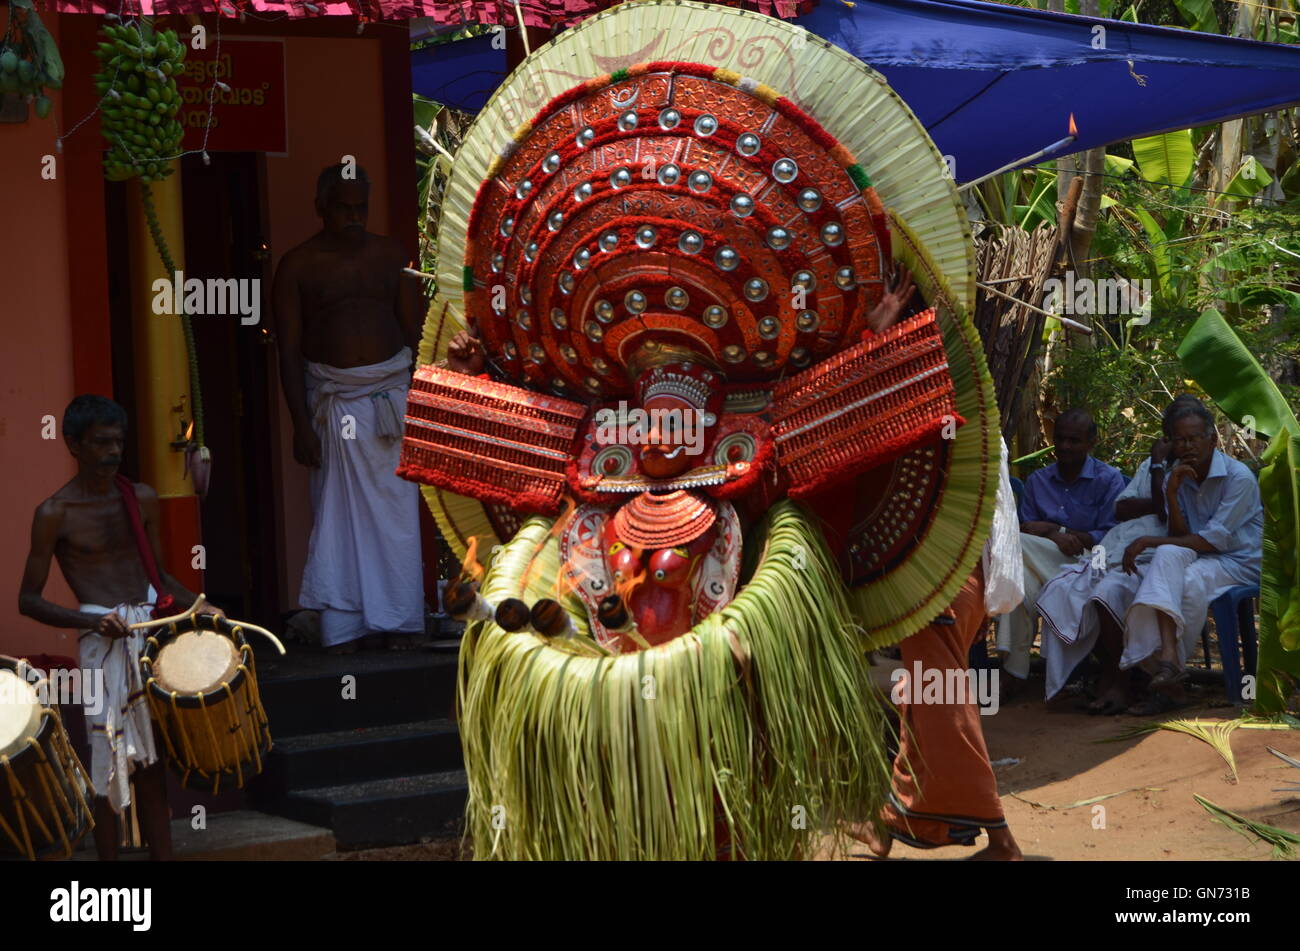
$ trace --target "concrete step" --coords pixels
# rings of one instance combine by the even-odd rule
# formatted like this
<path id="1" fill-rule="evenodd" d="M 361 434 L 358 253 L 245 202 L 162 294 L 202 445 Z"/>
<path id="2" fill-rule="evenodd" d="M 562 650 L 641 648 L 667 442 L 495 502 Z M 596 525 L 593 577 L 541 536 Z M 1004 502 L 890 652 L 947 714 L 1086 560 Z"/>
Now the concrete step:
<path id="1" fill-rule="evenodd" d="M 279 738 L 267 759 L 264 776 L 259 779 L 258 791 L 277 790 L 282 794 L 302 789 L 460 768 L 463 764 L 461 746 L 455 722 L 443 718 Z"/>
<path id="2" fill-rule="evenodd" d="M 439 838 L 459 835 L 468 791 L 466 775 L 462 769 L 435 772 L 293 791 L 286 796 L 278 808 L 279 813 L 302 821 L 331 828 L 339 849 L 356 849 L 413 843 L 425 838 Z"/>
<path id="3" fill-rule="evenodd" d="M 290 737 L 445 718 L 452 715 L 456 680 L 456 653 L 445 651 L 362 651 L 342 657 L 299 648 L 280 658 L 260 651 L 257 659 L 259 684 L 272 735 L 278 743 Z"/>
<path id="4" fill-rule="evenodd" d="M 177 860 L 230 861 L 311 861 L 336 851 L 335 838 L 329 829 L 283 817 L 250 810 L 207 814 L 205 828 L 195 830 L 192 817 L 178 818 L 171 822 L 174 855 Z M 87 835 L 73 861 L 97 861 L 92 836 Z M 121 850 L 120 858 L 127 861 L 148 861 L 148 850 L 141 848 Z"/>

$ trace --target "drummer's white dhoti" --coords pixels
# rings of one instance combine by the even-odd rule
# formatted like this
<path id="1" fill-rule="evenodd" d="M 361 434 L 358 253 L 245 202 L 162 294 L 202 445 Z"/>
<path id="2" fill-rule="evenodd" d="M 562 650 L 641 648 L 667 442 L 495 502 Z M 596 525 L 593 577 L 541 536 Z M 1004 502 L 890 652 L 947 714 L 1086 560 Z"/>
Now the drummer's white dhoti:
<path id="1" fill-rule="evenodd" d="M 79 663 L 84 676 L 94 676 L 93 671 L 103 671 L 103 700 L 97 712 L 85 711 L 91 756 L 90 777 L 98 796 L 107 798 L 115 811 L 120 812 L 131 803 L 129 777 L 135 766 L 149 766 L 158 760 L 150 710 L 139 660 L 148 631 L 136 631 L 122 638 L 111 639 L 92 632 L 82 633 L 79 643 Z M 116 613 L 128 624 L 150 620 L 152 604 L 122 604 L 114 608 L 82 603 L 81 611 L 97 615 Z"/>
<path id="2" fill-rule="evenodd" d="M 405 348 L 384 363 L 352 368 L 339 368 L 312 362 L 307 363 L 307 397 L 321 445 L 321 465 L 310 477 L 314 521 L 299 600 L 301 607 L 320 611 L 322 644 L 333 647 L 375 632 L 418 632 L 424 630 L 421 550 L 418 517 L 419 487 L 394 475 L 399 461 L 411 352 Z"/>
<path id="3" fill-rule="evenodd" d="M 1185 665 L 1195 646 L 1206 619 L 1210 602 L 1225 590 L 1237 583 L 1219 555 L 1199 555 L 1191 549 L 1173 545 L 1156 546 L 1149 561 L 1137 564 L 1137 574 L 1126 574 L 1121 566 L 1096 573 L 1088 563 L 1066 568 L 1044 586 L 1038 599 L 1038 609 L 1046 624 L 1041 648 L 1046 664 L 1046 695 L 1050 700 L 1065 684 L 1075 667 L 1094 649 L 1100 630 L 1099 610 L 1108 612 L 1125 632 L 1120 669 L 1129 669 L 1151 659 L 1161 647 L 1158 613 L 1168 614 L 1174 621 L 1180 665 Z"/>

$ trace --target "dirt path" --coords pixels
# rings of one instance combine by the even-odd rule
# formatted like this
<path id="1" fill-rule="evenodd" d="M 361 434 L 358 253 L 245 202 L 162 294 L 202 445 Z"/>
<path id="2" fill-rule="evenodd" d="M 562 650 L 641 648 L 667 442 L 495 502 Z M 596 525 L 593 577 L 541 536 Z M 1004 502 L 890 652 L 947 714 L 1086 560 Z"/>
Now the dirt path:
<path id="1" fill-rule="evenodd" d="M 982 720 L 991 760 L 1020 760 L 995 768 L 1007 820 L 1027 859 L 1231 860 L 1270 859 L 1269 847 L 1246 839 L 1213 820 L 1193 798 L 1194 792 L 1247 818 L 1300 833 L 1300 794 L 1273 791 L 1279 787 L 1300 784 L 1300 771 L 1287 766 L 1266 751 L 1267 745 L 1300 759 L 1300 731 L 1235 730 L 1230 736 L 1240 778 L 1234 784 L 1229 768 L 1213 748 L 1194 737 L 1162 730 L 1135 739 L 1111 743 L 1092 742 L 1114 736 L 1129 726 L 1147 721 L 1129 717 L 1094 717 L 1074 711 L 1069 697 L 1046 706 L 1040 699 L 1025 698 Z M 915 850 L 896 843 L 890 858 L 959 859 L 969 853 L 964 849 Z M 1214 721 L 1234 717 L 1232 707 L 1203 707 L 1177 714 Z M 1132 790 L 1091 806 L 1060 807 L 1125 790 Z M 869 858 L 866 848 L 854 844 L 852 858 Z"/>

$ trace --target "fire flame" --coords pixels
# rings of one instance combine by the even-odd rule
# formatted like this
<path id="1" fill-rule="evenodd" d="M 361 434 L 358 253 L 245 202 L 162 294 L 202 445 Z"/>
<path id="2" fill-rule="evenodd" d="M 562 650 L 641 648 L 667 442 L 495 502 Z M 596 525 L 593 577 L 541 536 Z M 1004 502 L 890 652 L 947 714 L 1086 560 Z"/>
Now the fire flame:
<path id="1" fill-rule="evenodd" d="M 568 526 L 570 517 L 576 509 L 576 503 L 572 496 L 566 494 L 562 500 L 564 508 L 558 515 L 550 528 L 548 537 L 556 537 Z"/>
<path id="2" fill-rule="evenodd" d="M 630 611 L 630 600 L 633 593 L 646 579 L 647 574 L 646 569 L 642 566 L 633 577 L 620 579 L 615 582 L 615 592 L 623 601 Z M 633 549 L 639 563 L 642 552 L 637 549 Z"/>
<path id="3" fill-rule="evenodd" d="M 477 559 L 478 536 L 471 536 L 469 542 L 466 554 L 460 569 L 457 580 L 466 581 L 476 583 L 480 581 L 484 574 L 484 569 Z"/>
<path id="4" fill-rule="evenodd" d="M 553 591 L 554 599 L 562 602 L 565 595 L 570 593 L 579 585 L 583 573 L 571 557 L 561 566 L 556 576 Z M 577 506 L 573 497 L 566 494 L 562 499 L 563 509 L 557 516 L 548 533 L 548 541 L 560 535 L 569 525 L 571 517 Z M 535 573 L 538 560 L 534 558 L 527 570 L 525 587 Z"/>
<path id="5" fill-rule="evenodd" d="M 1072 111 L 1069 115 L 1068 126 L 1068 131 L 1071 136 L 1076 136 L 1078 133 L 1078 128 Z"/>
<path id="6" fill-rule="evenodd" d="M 185 432 L 185 438 L 188 442 L 192 438 L 195 426 L 195 423 L 192 419 L 187 426 Z"/>
<path id="7" fill-rule="evenodd" d="M 570 557 L 561 567 L 556 576 L 553 592 L 554 599 L 558 601 L 563 602 L 565 596 L 573 592 L 579 587 L 586 576 L 586 572 Z"/>

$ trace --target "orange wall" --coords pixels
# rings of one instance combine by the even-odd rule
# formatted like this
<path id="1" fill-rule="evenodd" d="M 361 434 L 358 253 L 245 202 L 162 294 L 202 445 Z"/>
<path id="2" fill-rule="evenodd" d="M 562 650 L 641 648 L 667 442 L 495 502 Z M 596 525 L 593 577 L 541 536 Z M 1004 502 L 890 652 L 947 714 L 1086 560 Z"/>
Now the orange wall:
<path id="1" fill-rule="evenodd" d="M 344 155 L 353 155 L 371 178 L 369 230 L 387 234 L 389 227 L 379 41 L 290 37 L 286 41 L 288 156 L 266 158 L 270 243 L 276 264 L 286 251 L 319 231 L 320 221 L 314 210 L 315 179 L 324 166 L 341 161 Z M 281 603 L 286 609 L 296 606 L 311 524 L 307 471 L 292 459 L 292 425 L 276 378 L 275 404 L 279 409 L 278 514 L 281 533 Z"/>
<path id="2" fill-rule="evenodd" d="M 69 273 L 64 179 L 41 179 L 42 156 L 55 153 L 55 129 L 64 128 L 61 95 L 55 94 L 52 116 L 19 124 L 0 123 L 0 316 L 5 338 L 0 350 L 0 525 L 5 526 L 7 541 L 0 545 L 0 654 L 49 653 L 77 657 L 76 633 L 47 628 L 17 614 L 17 594 L 28 549 L 30 528 L 35 507 L 68 480 L 76 471 L 60 435 L 51 441 L 41 438 L 42 416 L 54 416 L 57 427 L 74 392 L 69 281 L 76 276 Z M 75 608 L 76 601 L 55 564 L 44 593 L 51 601 Z M 57 42 L 57 17 L 45 18 Z"/>

